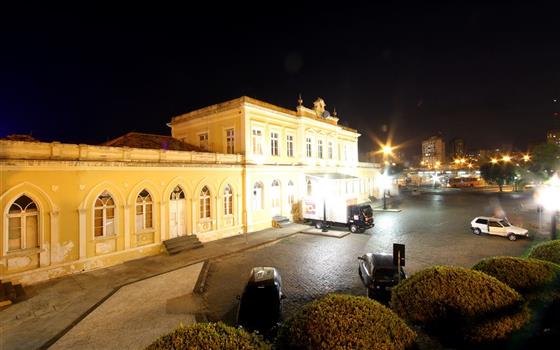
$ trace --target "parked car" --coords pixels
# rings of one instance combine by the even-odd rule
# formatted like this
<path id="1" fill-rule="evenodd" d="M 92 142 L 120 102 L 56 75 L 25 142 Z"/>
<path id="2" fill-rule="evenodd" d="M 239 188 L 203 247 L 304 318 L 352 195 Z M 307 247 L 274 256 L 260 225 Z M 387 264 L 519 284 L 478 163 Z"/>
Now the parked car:
<path id="1" fill-rule="evenodd" d="M 399 275 L 398 266 L 393 264 L 393 255 L 368 253 L 358 257 L 359 261 L 359 268 L 358 270 L 361 281 L 367 289 L 369 297 L 373 299 L 384 299 L 389 296 L 391 289 L 399 283 Z M 406 279 L 406 273 L 401 265 L 400 272 L 400 280 Z"/>
<path id="2" fill-rule="evenodd" d="M 237 313 L 237 325 L 242 327 L 251 332 L 255 331 L 264 336 L 265 338 L 274 336 L 281 321 L 282 307 L 282 301 L 285 297 L 282 291 L 282 284 L 281 277 L 277 269 L 273 267 L 254 267 L 251 271 L 248 281 L 241 296 L 238 296 L 239 302 Z"/>
<path id="3" fill-rule="evenodd" d="M 519 237 L 529 237 L 528 230 L 520 227 L 512 226 L 506 218 L 500 218 L 480 216 L 475 218 L 471 222 L 471 229 L 474 234 L 479 235 L 483 233 L 502 236 L 507 238 L 511 241 L 515 241 Z"/>

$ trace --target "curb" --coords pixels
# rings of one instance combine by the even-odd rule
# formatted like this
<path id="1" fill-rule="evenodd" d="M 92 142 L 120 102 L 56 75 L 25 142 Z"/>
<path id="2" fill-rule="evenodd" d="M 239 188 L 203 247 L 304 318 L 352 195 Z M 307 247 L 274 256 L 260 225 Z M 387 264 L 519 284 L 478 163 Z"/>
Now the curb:
<path id="1" fill-rule="evenodd" d="M 203 294 L 205 290 L 206 286 L 206 280 L 208 275 L 209 267 L 210 263 L 208 258 L 207 260 L 205 260 L 202 267 L 193 290 L 193 294 Z"/>
<path id="2" fill-rule="evenodd" d="M 197 288 L 205 288 L 210 259 L 217 259 L 258 247 L 296 235 L 301 232 L 298 231 L 287 235 L 269 240 L 237 250 L 199 259 L 189 262 L 184 265 L 162 272 L 140 278 L 136 280 L 127 282 L 121 285 L 116 287 L 68 325 L 68 326 L 37 348 L 39 350 L 46 350 L 54 344 L 74 327 L 119 290 L 123 287 L 128 285 L 154 277 L 180 269 L 203 262 L 204 264 L 197 280 L 193 294 L 202 294 L 197 292 Z M 202 320 L 206 319 L 206 314 L 195 314 L 195 319 L 198 318 Z M 200 278 L 204 272 L 204 279 Z"/>

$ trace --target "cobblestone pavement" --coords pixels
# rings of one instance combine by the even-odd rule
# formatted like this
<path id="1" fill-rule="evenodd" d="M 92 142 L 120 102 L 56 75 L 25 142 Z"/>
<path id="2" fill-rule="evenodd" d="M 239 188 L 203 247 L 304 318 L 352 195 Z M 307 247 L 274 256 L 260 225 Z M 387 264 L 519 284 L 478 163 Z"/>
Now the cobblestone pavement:
<path id="1" fill-rule="evenodd" d="M 210 320 L 223 320 L 228 323 L 234 323 L 237 304 L 236 295 L 241 294 L 252 266 L 274 266 L 278 268 L 283 278 L 284 291 L 287 297 L 284 304 L 284 318 L 288 317 L 306 302 L 331 292 L 340 292 L 358 295 L 367 295 L 357 273 L 357 257 L 367 252 L 383 252 L 392 254 L 392 243 L 406 244 L 406 271 L 409 275 L 423 268 L 435 265 L 452 265 L 469 267 L 485 257 L 502 255 L 517 256 L 524 254 L 531 245 L 548 238 L 547 234 L 537 232 L 537 217 L 531 197 L 528 193 L 493 193 L 449 191 L 435 191 L 417 196 L 402 195 L 401 212 L 375 212 L 376 226 L 363 234 L 352 234 L 340 239 L 327 237 L 299 234 L 274 243 L 211 262 L 205 296 L 209 311 L 208 316 Z M 513 224 L 528 228 L 532 237 L 512 242 L 499 236 L 473 235 L 470 231 L 470 222 L 475 216 L 488 215 L 504 212 Z"/>

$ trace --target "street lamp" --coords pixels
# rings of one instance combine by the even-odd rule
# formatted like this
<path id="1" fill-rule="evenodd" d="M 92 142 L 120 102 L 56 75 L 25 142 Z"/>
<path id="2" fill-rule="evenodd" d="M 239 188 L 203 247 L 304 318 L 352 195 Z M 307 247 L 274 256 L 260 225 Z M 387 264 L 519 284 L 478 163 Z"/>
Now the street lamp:
<path id="1" fill-rule="evenodd" d="M 386 193 L 391 181 L 390 177 L 387 173 L 387 171 L 385 171 L 381 176 L 380 182 L 381 188 L 381 189 L 383 192 L 383 209 L 385 210 L 387 209 L 386 204 Z"/>
<path id="2" fill-rule="evenodd" d="M 509 162 L 511 161 L 511 157 L 507 155 L 504 155 L 502 158 L 503 161 L 505 162 Z"/>
<path id="3" fill-rule="evenodd" d="M 326 215 L 326 194 L 328 193 L 325 182 L 326 181 L 323 177 L 319 182 L 322 195 L 323 199 L 323 221 L 321 227 L 321 231 L 324 232 L 328 232 L 327 226 Z"/>
<path id="4" fill-rule="evenodd" d="M 552 210 L 551 231 L 551 238 L 552 240 L 556 239 L 556 217 L 560 208 L 560 180 L 557 174 L 554 174 L 548 181 L 545 185 L 540 188 L 536 194 L 536 199 L 538 203 L 548 210 Z"/>

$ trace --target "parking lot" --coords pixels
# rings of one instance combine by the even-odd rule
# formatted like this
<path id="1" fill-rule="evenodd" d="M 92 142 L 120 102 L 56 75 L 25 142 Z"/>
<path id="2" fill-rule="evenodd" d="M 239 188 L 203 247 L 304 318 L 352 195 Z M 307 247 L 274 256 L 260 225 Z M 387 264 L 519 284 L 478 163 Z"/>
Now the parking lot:
<path id="1" fill-rule="evenodd" d="M 402 194 L 400 212 L 375 212 L 376 226 L 362 234 L 352 234 L 340 239 L 327 237 L 299 234 L 271 244 L 211 262 L 205 296 L 210 320 L 222 320 L 230 323 L 234 322 L 237 301 L 236 296 L 241 294 L 252 266 L 273 266 L 278 268 L 283 278 L 284 292 L 287 297 L 284 303 L 284 317 L 288 317 L 306 302 L 331 292 L 340 292 L 366 296 L 366 290 L 362 285 L 357 272 L 358 266 L 357 257 L 367 252 L 378 252 L 392 253 L 392 243 L 406 244 L 406 271 L 409 275 L 423 268 L 435 265 L 452 265 L 469 267 L 485 257 L 506 255 L 515 256 L 521 255 L 535 242 L 548 238 L 546 233 L 537 233 L 538 219 L 530 193 L 502 193 L 468 192 L 453 190 L 441 190 L 423 193 L 417 196 Z M 477 236 L 471 233 L 469 223 L 475 216 L 505 214 L 512 224 L 528 228 L 532 237 L 511 242 L 502 237 L 485 235 Z"/>

